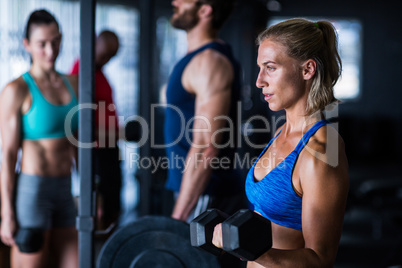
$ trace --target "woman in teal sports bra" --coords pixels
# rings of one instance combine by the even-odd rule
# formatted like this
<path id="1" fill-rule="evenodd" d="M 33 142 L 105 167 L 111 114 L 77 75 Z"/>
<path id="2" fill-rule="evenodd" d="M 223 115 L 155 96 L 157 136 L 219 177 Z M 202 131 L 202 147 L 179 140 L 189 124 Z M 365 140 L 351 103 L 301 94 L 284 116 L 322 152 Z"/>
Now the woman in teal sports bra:
<path id="1" fill-rule="evenodd" d="M 6 85 L 0 96 L 0 124 L 2 145 L 1 192 L 1 240 L 7 245 L 11 246 L 11 267 L 34 267 L 78 267 L 78 239 L 75 227 L 76 208 L 71 193 L 71 170 L 77 150 L 69 141 L 68 136 L 76 132 L 78 126 L 77 113 L 71 119 L 66 121 L 67 114 L 78 105 L 77 98 L 77 78 L 63 75 L 55 71 L 55 63 L 60 50 L 61 34 L 56 20 L 47 10 L 37 10 L 32 13 L 28 19 L 24 41 L 24 48 L 31 54 L 32 64 L 30 70 L 18 78 Z M 41 239 L 36 238 L 31 241 L 26 237 L 22 239 L 23 230 L 36 231 Z M 15 174 L 17 152 L 22 149 L 20 174 Z M 31 244 L 43 240 L 36 249 Z"/>
<path id="2" fill-rule="evenodd" d="M 324 117 L 324 111 L 336 105 L 333 89 L 341 72 L 341 63 L 337 48 L 337 36 L 333 25 L 327 21 L 312 22 L 304 19 L 291 19 L 270 27 L 260 34 L 257 40 L 259 46 L 257 62 L 260 69 L 255 86 L 261 89 L 269 108 L 274 111 L 286 110 L 286 122 L 276 132 L 273 138 L 249 171 L 245 184 L 246 194 L 255 211 L 271 221 L 272 247 L 254 261 L 247 264 L 247 268 L 262 267 L 334 267 L 335 260 L 341 235 L 349 183 L 348 174 L 348 165 L 343 142 L 338 133 Z M 217 247 L 222 247 L 221 229 L 219 224 L 215 229 L 213 242 Z"/>

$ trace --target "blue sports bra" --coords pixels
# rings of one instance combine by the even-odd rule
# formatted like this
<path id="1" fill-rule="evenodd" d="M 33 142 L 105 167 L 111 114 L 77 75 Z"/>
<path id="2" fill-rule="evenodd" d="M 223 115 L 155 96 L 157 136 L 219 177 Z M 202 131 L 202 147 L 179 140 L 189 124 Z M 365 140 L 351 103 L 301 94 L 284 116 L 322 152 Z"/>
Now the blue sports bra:
<path id="1" fill-rule="evenodd" d="M 62 105 L 55 105 L 49 102 L 45 99 L 31 75 L 27 72 L 21 75 L 27 84 L 32 97 L 32 101 L 31 106 L 28 112 L 22 115 L 22 127 L 21 125 L 22 133 L 22 139 L 36 140 L 39 139 L 53 138 L 66 137 L 67 135 L 65 128 L 65 123 L 66 121 L 66 126 L 73 134 L 78 128 L 78 111 L 75 112 L 72 117 L 68 118 L 67 116 L 70 110 L 74 108 L 79 104 L 75 96 L 75 93 L 67 79 L 63 74 L 61 76 L 67 88 L 71 95 L 71 100 L 68 104 Z"/>
<path id="2" fill-rule="evenodd" d="M 312 135 L 321 127 L 330 122 L 323 120 L 314 124 L 303 136 L 294 150 L 280 163 L 272 170 L 260 181 L 255 181 L 254 176 L 254 168 L 256 163 L 280 133 L 281 131 L 270 141 L 253 165 L 249 171 L 246 180 L 245 186 L 246 194 L 249 200 L 254 205 L 254 210 L 275 223 L 279 225 L 302 231 L 302 221 L 301 217 L 302 209 L 302 198 L 294 190 L 292 182 L 292 176 L 295 163 L 301 151 L 307 143 Z"/>

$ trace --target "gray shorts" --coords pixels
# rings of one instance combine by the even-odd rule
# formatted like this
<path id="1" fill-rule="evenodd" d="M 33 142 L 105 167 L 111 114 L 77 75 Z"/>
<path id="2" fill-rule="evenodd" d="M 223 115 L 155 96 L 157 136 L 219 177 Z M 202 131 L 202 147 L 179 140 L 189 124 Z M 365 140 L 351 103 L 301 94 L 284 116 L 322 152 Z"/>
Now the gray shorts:
<path id="1" fill-rule="evenodd" d="M 18 177 L 16 188 L 16 215 L 18 224 L 22 228 L 39 228 L 45 230 L 53 228 L 75 226 L 75 220 L 77 212 L 71 192 L 71 176 L 57 177 L 42 177 L 34 175 L 29 175 L 21 173 Z"/>

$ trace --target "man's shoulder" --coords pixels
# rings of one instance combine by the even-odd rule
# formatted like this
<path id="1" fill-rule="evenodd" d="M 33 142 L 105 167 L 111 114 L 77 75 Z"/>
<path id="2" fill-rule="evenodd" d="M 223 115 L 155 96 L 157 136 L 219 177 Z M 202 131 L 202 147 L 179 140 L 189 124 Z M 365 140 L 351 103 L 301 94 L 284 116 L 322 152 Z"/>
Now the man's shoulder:
<path id="1" fill-rule="evenodd" d="M 223 68 L 231 68 L 231 63 L 229 58 L 224 54 L 223 53 L 212 48 L 208 48 L 195 55 L 192 61 L 192 65 L 198 69 L 201 68 L 205 67 L 209 70 L 214 69 L 219 66 Z"/>

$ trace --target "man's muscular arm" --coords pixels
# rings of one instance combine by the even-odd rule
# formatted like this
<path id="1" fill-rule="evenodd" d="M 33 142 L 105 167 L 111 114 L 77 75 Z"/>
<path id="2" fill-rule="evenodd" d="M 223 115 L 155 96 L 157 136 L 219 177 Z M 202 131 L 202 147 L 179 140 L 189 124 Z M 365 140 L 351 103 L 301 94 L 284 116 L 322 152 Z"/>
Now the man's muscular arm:
<path id="1" fill-rule="evenodd" d="M 218 117 L 221 116 L 227 116 L 230 108 L 231 91 L 234 75 L 233 67 L 227 58 L 221 54 L 213 50 L 206 50 L 194 58 L 187 67 L 183 74 L 182 82 L 187 91 L 196 95 L 195 107 L 195 115 L 193 127 L 193 138 L 191 147 L 186 158 L 186 167 L 183 174 L 180 192 L 172 214 L 173 218 L 185 221 L 196 204 L 199 197 L 204 191 L 209 183 L 211 171 L 210 160 L 218 155 L 218 147 L 221 142 L 222 131 L 218 131 L 226 126 L 227 120 Z"/>

